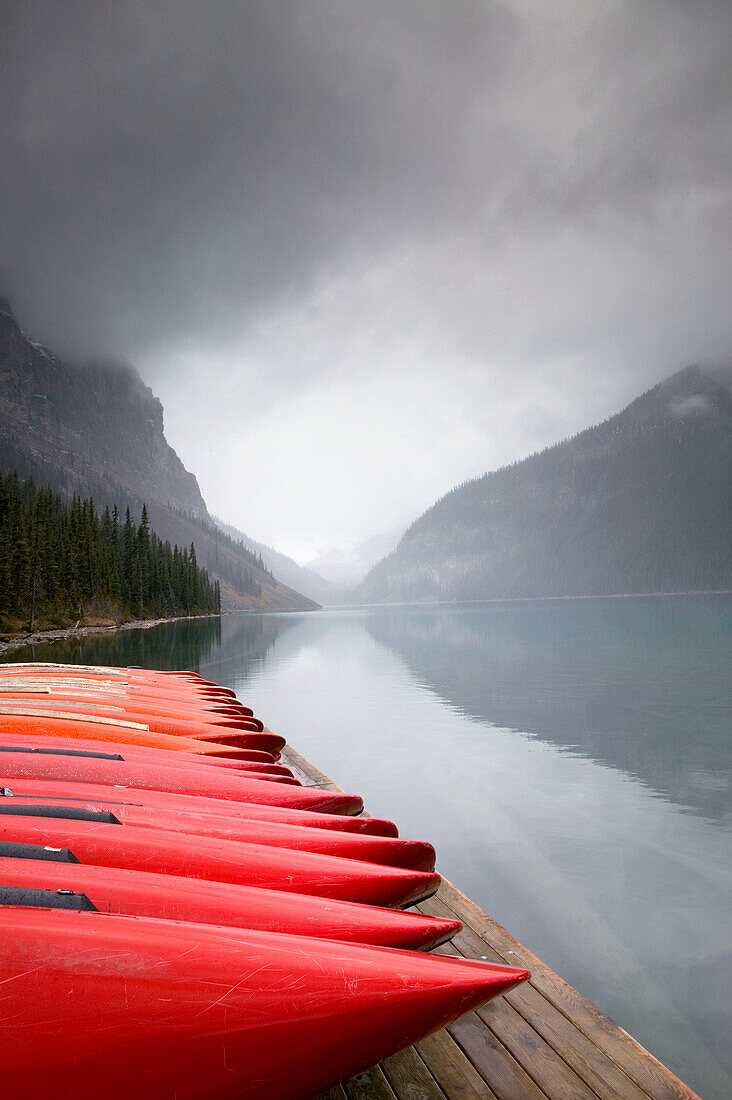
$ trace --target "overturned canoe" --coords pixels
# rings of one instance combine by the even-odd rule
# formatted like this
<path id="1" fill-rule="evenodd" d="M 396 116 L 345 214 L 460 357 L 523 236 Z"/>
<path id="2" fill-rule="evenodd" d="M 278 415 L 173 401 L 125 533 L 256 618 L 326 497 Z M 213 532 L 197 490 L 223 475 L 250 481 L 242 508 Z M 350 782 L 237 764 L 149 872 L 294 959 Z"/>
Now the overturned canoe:
<path id="1" fill-rule="evenodd" d="M 40 699 L 70 700 L 94 703 L 98 701 L 125 708 L 139 708 L 144 706 L 148 713 L 176 716 L 195 714 L 235 715 L 241 717 L 254 717 L 252 710 L 234 698 L 209 696 L 191 692 L 172 694 L 128 684 L 42 676 L 12 676 L 0 673 L 0 696 Z"/>
<path id="2" fill-rule="evenodd" d="M 196 776 L 201 773 L 199 764 L 175 753 L 154 759 L 139 755 L 133 758 L 125 746 L 120 746 L 125 754 L 106 751 L 102 752 L 73 749 L 73 741 L 65 743 L 63 747 L 58 747 L 55 739 L 41 739 L 46 743 L 26 744 L 21 737 L 16 736 L 9 744 L 0 744 L 0 762 L 15 755 L 98 760 L 125 760 L 147 770 L 164 769 L 167 773 Z M 203 771 L 203 775 L 214 780 L 219 777 L 229 778 L 235 782 L 242 779 L 272 781 L 291 786 L 301 786 L 300 781 L 296 779 L 290 769 L 280 766 L 246 761 L 233 771 L 226 768 L 215 771 Z"/>
<path id="3" fill-rule="evenodd" d="M 112 1100 L 199 1100 L 203 1097 L 237 1100 L 302 1100 L 380 1060 L 529 977 L 527 971 L 485 963 L 327 941 L 85 912 L 66 912 L 0 907 L 0 978 L 4 1009 L 0 1023 L 3 1087 L 15 1100 L 52 1096 L 57 1100 L 99 1095 Z"/>
<path id="4" fill-rule="evenodd" d="M 189 878 L 241 884 L 387 906 L 408 906 L 436 893 L 441 878 L 437 874 L 365 862 L 318 853 L 126 825 L 96 819 L 86 820 L 1 815 L 0 820 L 0 855 L 13 855 L 12 845 L 32 845 L 71 853 L 72 860 L 87 864 L 176 875 Z"/>
<path id="5" fill-rule="evenodd" d="M 38 748 L 95 752 L 112 757 L 121 754 L 126 758 L 146 759 L 150 762 L 169 764 L 171 759 L 171 749 L 122 743 L 114 744 L 92 738 L 76 738 L 54 737 L 52 741 L 46 736 L 30 732 L 9 731 L 0 722 L 0 748 L 14 746 L 34 746 Z M 247 770 L 251 763 L 276 763 L 273 754 L 251 749 L 223 749 L 212 747 L 212 751 L 200 752 L 191 752 L 175 749 L 175 759 L 192 764 L 219 767 L 230 770 Z"/>
<path id="6" fill-rule="evenodd" d="M 301 824 L 288 824 L 272 821 L 245 819 L 233 820 L 225 815 L 198 814 L 189 810 L 172 812 L 140 806 L 120 805 L 107 806 L 92 799 L 56 804 L 45 799 L 42 804 L 2 797 L 0 801 L 0 820 L 9 817 L 19 817 L 64 820 L 97 820 L 102 823 L 176 832 L 196 837 L 208 837 L 300 851 L 317 852 L 372 863 L 432 872 L 435 866 L 435 851 L 432 845 L 422 841 L 363 835 L 312 828 Z"/>
<path id="7" fill-rule="evenodd" d="M 209 712 L 182 705 L 175 710 L 169 709 L 165 712 L 141 701 L 132 706 L 121 699 L 77 696 L 72 698 L 53 693 L 32 694 L 16 691 L 10 692 L 0 687 L 0 709 L 11 708 L 17 711 L 31 713 L 36 710 L 42 710 L 44 714 L 52 713 L 64 718 L 77 718 L 83 720 L 99 716 L 113 720 L 117 718 L 146 724 L 150 731 L 178 736 L 201 738 L 208 732 L 219 734 L 223 731 L 263 732 L 264 727 L 262 720 L 253 717 Z"/>
<path id="8" fill-rule="evenodd" d="M 145 790 L 122 784 L 111 785 L 40 779 L 14 778 L 12 787 L 0 788 L 0 795 L 14 797 L 19 801 L 60 802 L 93 802 L 106 809 L 118 804 L 142 806 L 152 809 L 158 808 L 168 813 L 193 813 L 219 816 L 223 814 L 231 821 L 243 819 L 274 821 L 301 826 L 369 835 L 398 837 L 398 830 L 392 822 L 374 817 L 328 813 L 271 805 L 226 801 L 194 795 Z M 0 755 L 0 774 L 2 774 L 2 755 Z"/>
<path id="9" fill-rule="evenodd" d="M 124 743 L 192 752 L 212 751 L 213 745 L 224 745 L 236 748 L 249 748 L 279 754 L 286 741 L 275 734 L 262 732 L 250 732 L 219 726 L 200 727 L 204 730 L 199 733 L 194 727 L 184 736 L 156 732 L 145 722 L 131 721 L 121 717 L 110 718 L 103 715 L 63 715 L 40 705 L 33 708 L 19 707 L 0 702 L 0 720 L 3 730 L 41 734 L 48 737 L 57 736 L 68 738 L 89 737 L 114 743 Z"/>
<path id="10" fill-rule="evenodd" d="M 237 801 L 288 806 L 294 809 L 307 809 L 336 813 L 360 813 L 364 806 L 359 796 L 289 785 L 286 777 L 270 777 L 280 781 L 247 778 L 238 773 L 222 773 L 210 768 L 188 768 L 184 766 L 164 766 L 120 759 L 101 758 L 97 755 L 57 755 L 52 752 L 27 752 L 20 749 L 0 752 L 3 775 L 7 783 L 16 778 L 39 778 L 109 784 L 121 783 L 138 788 L 196 795 L 228 801 Z"/>
<path id="11" fill-rule="evenodd" d="M 190 878 L 121 869 L 27 858 L 0 858 L 0 904 L 83 910 L 90 909 L 121 915 L 153 917 L 407 949 L 427 950 L 449 940 L 462 926 L 459 921 L 429 917 L 416 913 L 308 895 L 199 880 L 193 890 Z"/>
<path id="12" fill-rule="evenodd" d="M 46 666 L 0 665 L 0 684 L 13 684 L 20 681 L 46 687 L 73 686 L 78 690 L 114 690 L 128 694 L 175 701 L 184 700 L 215 701 L 243 707 L 232 690 L 206 681 L 180 680 L 171 677 L 157 680 L 139 676 L 132 670 L 111 670 L 106 673 L 69 666 Z"/>

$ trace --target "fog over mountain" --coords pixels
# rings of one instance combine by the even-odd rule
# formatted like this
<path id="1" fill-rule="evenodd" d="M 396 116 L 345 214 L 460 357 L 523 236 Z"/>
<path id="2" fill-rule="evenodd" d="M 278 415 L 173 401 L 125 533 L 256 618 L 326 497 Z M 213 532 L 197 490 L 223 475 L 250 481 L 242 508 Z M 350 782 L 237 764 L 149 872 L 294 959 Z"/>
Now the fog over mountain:
<path id="1" fill-rule="evenodd" d="M 310 1 L 76 0 L 3 0 L 0 42 L 0 282 L 27 329 L 65 355 L 132 361 L 165 405 L 167 433 L 213 512 L 304 563 L 335 542 L 359 542 L 401 526 L 451 487 L 598 422 L 674 369 L 730 354 L 729 119 L 731 8 L 721 0 L 500 2 Z"/>
<path id="2" fill-rule="evenodd" d="M 181 549 L 195 543 L 199 561 L 220 581 L 224 609 L 294 610 L 311 609 L 318 605 L 273 577 L 256 549 L 242 546 L 237 531 L 232 539 L 214 524 L 193 474 L 186 469 L 164 435 L 163 407 L 133 367 L 91 361 L 79 362 L 63 358 L 26 336 L 6 299 L 0 296 L 0 473 L 14 474 L 60 493 L 68 503 L 75 496 L 92 497 L 98 510 L 117 506 L 123 518 L 128 507 L 136 523 L 145 505 L 153 532 Z"/>
<path id="3" fill-rule="evenodd" d="M 395 547 L 403 532 L 401 527 L 355 543 L 351 542 L 336 542 L 323 547 L 307 565 L 311 568 L 338 585 L 353 585 L 359 583 L 372 566 Z"/>
<path id="4" fill-rule="evenodd" d="M 612 418 L 540 453 L 454 488 L 408 528 L 396 549 L 373 568 L 357 591 L 358 602 L 402 602 L 544 598 L 725 590 L 732 589 L 732 365 L 714 369 L 687 368 L 641 396 Z"/>
<path id="5" fill-rule="evenodd" d="M 213 517 L 214 522 L 220 530 L 255 554 L 261 557 L 267 569 L 276 575 L 279 580 L 309 599 L 320 605 L 335 605 L 342 602 L 344 591 L 343 586 L 328 579 L 313 570 L 300 566 L 295 560 L 271 547 L 252 539 L 243 532 L 217 517 Z"/>

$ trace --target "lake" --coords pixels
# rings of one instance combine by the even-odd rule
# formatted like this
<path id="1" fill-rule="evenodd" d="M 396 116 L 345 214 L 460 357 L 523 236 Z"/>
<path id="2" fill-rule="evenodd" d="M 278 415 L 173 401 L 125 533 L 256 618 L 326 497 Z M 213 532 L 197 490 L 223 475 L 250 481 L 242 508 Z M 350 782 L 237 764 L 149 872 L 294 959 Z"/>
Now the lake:
<path id="1" fill-rule="evenodd" d="M 272 727 L 342 786 L 363 795 L 370 812 L 396 820 L 402 833 L 434 842 L 442 872 L 707 1099 L 732 1097 L 730 1057 L 730 927 L 732 603 L 724 596 L 520 603 L 475 607 L 419 607 L 267 616 L 233 615 L 35 649 L 35 659 L 193 669 L 232 688 Z"/>

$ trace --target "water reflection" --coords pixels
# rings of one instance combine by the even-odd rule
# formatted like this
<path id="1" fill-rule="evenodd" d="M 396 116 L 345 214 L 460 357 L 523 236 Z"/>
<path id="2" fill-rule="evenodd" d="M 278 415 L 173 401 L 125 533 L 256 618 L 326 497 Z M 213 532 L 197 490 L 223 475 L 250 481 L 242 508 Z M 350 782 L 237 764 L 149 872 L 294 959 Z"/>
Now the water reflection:
<path id="1" fill-rule="evenodd" d="M 438 848 L 441 869 L 708 1099 L 732 1095 L 728 1059 L 730 957 L 728 931 L 729 851 L 729 760 L 724 711 L 728 690 L 729 633 L 726 601 L 615 602 L 581 605 L 531 605 L 475 609 L 400 609 L 294 617 L 265 660 L 238 663 L 228 644 L 229 622 L 212 672 L 225 679 L 279 730 L 342 784 L 363 794 L 372 811 L 398 820 L 404 833 L 428 837 Z"/>
<path id="2" fill-rule="evenodd" d="M 4 658 L 5 662 L 51 661 L 63 664 L 110 665 L 138 665 L 143 668 L 190 669 L 197 672 L 205 664 L 206 676 L 223 681 L 216 673 L 217 669 L 230 678 L 246 680 L 252 668 L 264 659 L 281 634 L 294 625 L 293 618 L 282 615 L 234 615 L 221 618 L 182 619 L 146 629 L 122 630 L 116 634 L 92 634 L 82 638 L 69 638 L 47 645 L 28 646 L 9 652 Z"/>
<path id="3" fill-rule="evenodd" d="M 8 662 L 45 661 L 72 664 L 135 666 L 165 669 L 197 668 L 221 643 L 221 619 L 217 617 L 174 621 L 157 628 L 126 630 L 113 634 L 102 634 L 61 640 L 51 644 L 31 646 L 8 653 L 3 659 Z"/>
<path id="4" fill-rule="evenodd" d="M 638 600 L 516 604 L 477 609 L 400 609 L 363 616 L 363 625 L 380 643 L 397 652 L 417 678 L 463 712 L 489 724 L 526 732 L 637 777 L 668 798 L 720 821 L 729 813 L 732 771 L 730 670 L 730 600 L 700 598 L 696 599 Z"/>

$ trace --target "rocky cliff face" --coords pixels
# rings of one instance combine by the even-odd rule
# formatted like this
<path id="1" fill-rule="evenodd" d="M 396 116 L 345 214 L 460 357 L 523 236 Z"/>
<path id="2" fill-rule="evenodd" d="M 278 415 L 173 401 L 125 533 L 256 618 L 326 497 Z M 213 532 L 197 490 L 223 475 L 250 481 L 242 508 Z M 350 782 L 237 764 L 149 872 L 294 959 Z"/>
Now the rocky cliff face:
<path id="1" fill-rule="evenodd" d="M 92 496 L 98 506 L 117 504 L 122 513 L 127 506 L 137 518 L 145 502 L 152 527 L 160 537 L 183 547 L 195 542 L 199 564 L 221 580 L 223 605 L 230 609 L 291 610 L 312 609 L 318 605 L 276 580 L 245 548 L 223 539 L 211 520 L 194 474 L 188 472 L 165 438 L 162 405 L 132 367 L 93 363 L 77 364 L 64 361 L 48 349 L 30 340 L 22 331 L 6 299 L 0 296 L 0 470 L 19 473 L 66 495 Z"/>
<path id="2" fill-rule="evenodd" d="M 189 473 L 165 439 L 162 405 L 132 367 L 69 364 L 24 336 L 6 301 L 0 298 L 0 457 L 3 467 L 71 492 L 92 493 L 102 503 L 132 499 L 151 500 L 206 520 L 209 516 L 194 474 Z"/>

